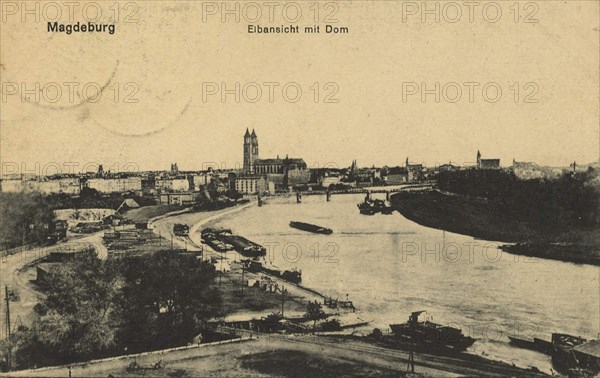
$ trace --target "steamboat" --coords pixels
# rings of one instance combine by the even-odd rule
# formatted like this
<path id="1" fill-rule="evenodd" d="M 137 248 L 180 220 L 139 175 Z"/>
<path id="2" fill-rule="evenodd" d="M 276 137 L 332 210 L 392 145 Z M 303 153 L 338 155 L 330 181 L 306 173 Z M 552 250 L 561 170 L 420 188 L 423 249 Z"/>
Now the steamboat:
<path id="1" fill-rule="evenodd" d="M 431 322 L 432 318 L 428 317 L 425 311 L 412 312 L 406 323 L 398 324 L 390 324 L 390 328 L 393 334 L 395 341 L 402 344 L 407 344 L 424 347 L 428 349 L 442 349 L 456 351 L 464 351 L 477 340 L 468 336 L 463 335 L 462 330 L 457 328 L 442 325 Z"/>

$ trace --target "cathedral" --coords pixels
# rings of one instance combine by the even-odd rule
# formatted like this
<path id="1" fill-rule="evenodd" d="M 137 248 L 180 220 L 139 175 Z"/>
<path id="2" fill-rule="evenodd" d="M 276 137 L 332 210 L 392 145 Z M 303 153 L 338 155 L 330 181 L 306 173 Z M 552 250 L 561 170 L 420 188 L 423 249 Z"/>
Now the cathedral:
<path id="1" fill-rule="evenodd" d="M 307 166 L 303 159 L 299 158 L 291 158 L 287 157 L 283 159 L 279 158 L 263 159 L 259 159 L 259 148 L 257 135 L 253 129 L 251 134 L 247 128 L 244 137 L 244 160 L 243 169 L 246 174 L 287 174 L 288 171 L 297 170 L 306 170 Z"/>
<path id="2" fill-rule="evenodd" d="M 274 182 L 275 186 L 280 189 L 287 189 L 291 186 L 307 183 L 310 175 L 307 165 L 303 159 L 299 158 L 290 158 L 287 156 L 283 159 L 278 156 L 276 158 L 262 159 L 259 158 L 259 148 L 258 139 L 255 131 L 246 129 L 244 137 L 243 160 L 243 173 L 247 175 L 256 175 L 265 176 L 268 181 Z"/>

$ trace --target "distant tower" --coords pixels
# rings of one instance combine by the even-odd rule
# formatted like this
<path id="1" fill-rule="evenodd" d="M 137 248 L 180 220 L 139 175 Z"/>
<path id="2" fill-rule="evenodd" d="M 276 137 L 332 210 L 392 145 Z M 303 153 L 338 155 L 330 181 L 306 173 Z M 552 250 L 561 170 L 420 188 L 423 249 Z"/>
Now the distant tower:
<path id="1" fill-rule="evenodd" d="M 98 167 L 97 177 L 98 175 L 98 177 L 102 177 L 104 173 L 103 166 L 101 163 Z"/>
<path id="2" fill-rule="evenodd" d="M 259 158 L 258 141 L 257 136 L 254 130 L 250 134 L 247 128 L 244 138 L 244 161 L 243 168 L 246 173 L 253 173 L 254 169 L 254 164 Z"/>
<path id="3" fill-rule="evenodd" d="M 477 168 L 480 169 L 481 167 L 481 155 L 479 149 L 477 152 Z"/>
<path id="4" fill-rule="evenodd" d="M 409 166 L 409 159 L 407 155 L 405 162 L 405 168 L 408 168 Z"/>
<path id="5" fill-rule="evenodd" d="M 252 148 L 253 162 L 253 163 L 259 160 L 259 151 L 258 138 L 253 128 L 251 135 Z"/>
<path id="6" fill-rule="evenodd" d="M 170 170 L 172 175 L 177 175 L 179 174 L 178 167 L 177 163 L 173 163 L 172 165 L 171 163 L 171 168 Z"/>

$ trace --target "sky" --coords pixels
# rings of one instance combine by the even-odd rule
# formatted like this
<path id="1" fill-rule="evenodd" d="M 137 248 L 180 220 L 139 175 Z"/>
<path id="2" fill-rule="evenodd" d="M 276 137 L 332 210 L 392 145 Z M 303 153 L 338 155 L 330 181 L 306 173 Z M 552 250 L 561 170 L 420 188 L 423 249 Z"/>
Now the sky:
<path id="1" fill-rule="evenodd" d="M 0 119 L 0 156 L 4 173 L 16 165 L 23 171 L 52 166 L 103 164 L 118 171 L 132 164 L 140 170 L 166 170 L 176 161 L 180 170 L 200 170 L 212 165 L 230 169 L 241 165 L 243 136 L 246 128 L 255 129 L 260 142 L 260 157 L 301 157 L 312 167 L 334 166 L 347 167 L 355 158 L 360 166 L 402 165 L 407 156 L 411 162 L 433 165 L 446 163 L 473 164 L 478 149 L 484 158 L 500 158 L 504 167 L 514 159 L 553 166 L 594 162 L 599 160 L 599 3 L 594 1 L 558 1 L 519 3 L 519 15 L 510 7 L 514 2 L 494 2 L 503 13 L 493 23 L 495 7 L 474 9 L 471 20 L 464 5 L 460 16 L 444 2 L 429 2 L 440 6 L 439 23 L 429 14 L 423 23 L 421 2 L 356 1 L 339 3 L 338 7 L 319 2 L 318 24 L 312 2 L 296 1 L 302 13 L 294 24 L 295 8 L 274 10 L 272 23 L 262 2 L 260 21 L 252 22 L 256 11 L 240 1 L 240 20 L 223 13 L 221 2 L 154 1 L 119 3 L 118 17 L 110 7 L 112 2 L 101 2 L 102 22 L 117 18 L 116 33 L 49 33 L 43 8 L 39 22 L 5 10 L 1 26 L 0 74 L 3 83 Z M 302 34 L 249 34 L 247 28 L 250 23 L 263 26 L 299 25 Z M 346 34 L 324 33 L 325 24 L 349 28 Z M 72 21 L 63 16 L 60 23 L 86 22 L 82 10 L 76 10 Z M 304 34 L 302 28 L 319 24 L 322 33 Z M 33 94 L 37 82 L 42 95 Z"/>

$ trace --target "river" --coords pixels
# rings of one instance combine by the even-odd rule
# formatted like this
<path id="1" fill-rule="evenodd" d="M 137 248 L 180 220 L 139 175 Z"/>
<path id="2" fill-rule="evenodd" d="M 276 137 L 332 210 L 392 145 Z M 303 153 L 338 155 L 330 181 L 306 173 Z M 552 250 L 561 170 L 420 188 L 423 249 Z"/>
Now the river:
<path id="1" fill-rule="evenodd" d="M 254 206 L 237 213 L 223 216 L 210 225 L 227 228 L 269 248 L 268 259 L 276 266 L 287 269 L 295 267 L 303 271 L 303 285 L 335 298 L 346 299 L 346 293 L 360 310 L 363 318 L 372 320 L 369 329 L 376 327 L 386 330 L 390 323 L 405 322 L 412 311 L 427 310 L 433 321 L 460 327 L 465 334 L 478 339 L 468 352 L 526 367 L 535 366 L 546 373 L 551 371 L 550 358 L 540 353 L 510 347 L 507 335 L 550 339 L 552 332 L 561 332 L 591 338 L 597 337 L 599 330 L 599 284 L 600 271 L 598 267 L 512 255 L 497 249 L 500 244 L 422 226 L 405 218 L 400 214 L 367 216 L 359 214 L 356 204 L 363 200 L 364 195 L 334 195 L 329 203 L 324 196 L 304 196 L 300 205 L 294 197 L 271 199 L 262 207 Z M 289 228 L 290 220 L 304 221 L 333 229 L 333 235 L 317 235 Z"/>

